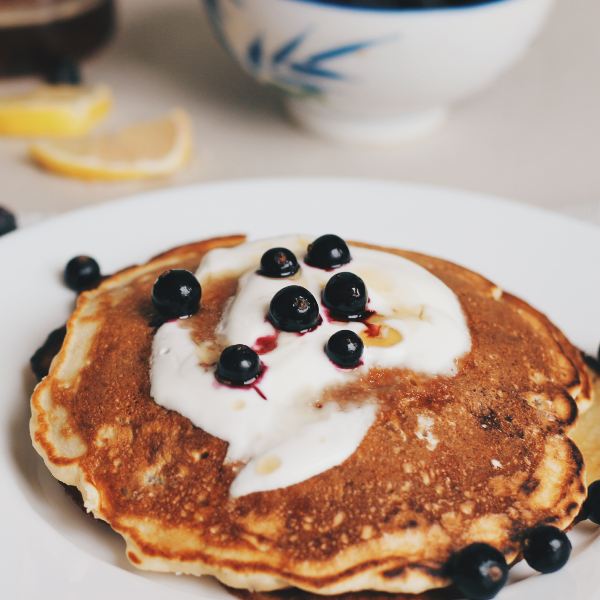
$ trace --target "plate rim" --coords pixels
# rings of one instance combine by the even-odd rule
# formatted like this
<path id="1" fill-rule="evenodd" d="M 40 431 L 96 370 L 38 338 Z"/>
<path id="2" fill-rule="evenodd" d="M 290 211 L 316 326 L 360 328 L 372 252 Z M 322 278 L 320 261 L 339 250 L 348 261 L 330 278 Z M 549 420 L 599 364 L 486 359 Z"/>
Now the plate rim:
<path id="1" fill-rule="evenodd" d="M 51 215 L 38 222 L 19 228 L 0 238 L 0 253 L 4 243 L 26 232 L 34 232 L 49 226 L 87 215 L 130 206 L 147 201 L 158 201 L 164 196 L 184 193 L 197 189 L 209 190 L 231 187 L 261 186 L 278 184 L 295 185 L 332 185 L 347 184 L 388 186 L 406 190 L 412 189 L 418 192 L 444 195 L 449 193 L 461 196 L 469 201 L 491 205 L 503 205 L 526 213 L 542 215 L 552 218 L 558 218 L 577 226 L 600 232 L 600 224 L 589 222 L 582 218 L 560 212 L 552 208 L 531 204 L 493 193 L 483 192 L 458 187 L 427 183 L 409 180 L 405 181 L 368 177 L 348 177 L 314 176 L 299 177 L 277 176 L 275 177 L 245 177 L 237 179 L 218 179 L 141 191 L 120 196 L 89 205 L 85 205 Z"/>

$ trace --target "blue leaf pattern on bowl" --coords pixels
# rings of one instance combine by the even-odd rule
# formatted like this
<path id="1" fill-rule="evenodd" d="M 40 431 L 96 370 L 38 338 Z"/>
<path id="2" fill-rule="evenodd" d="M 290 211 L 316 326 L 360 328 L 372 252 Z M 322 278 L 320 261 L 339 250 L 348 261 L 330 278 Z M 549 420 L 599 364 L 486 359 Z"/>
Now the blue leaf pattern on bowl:
<path id="1" fill-rule="evenodd" d="M 263 51 L 261 38 L 256 38 L 248 47 L 247 52 L 247 56 L 248 62 L 251 68 L 255 69 L 259 69 L 262 63 Z"/>
<path id="2" fill-rule="evenodd" d="M 247 46 L 242 62 L 250 72 L 258 78 L 282 88 L 288 92 L 305 95 L 323 94 L 325 81 L 348 81 L 348 77 L 329 63 L 333 60 L 359 52 L 381 42 L 370 40 L 341 45 L 315 52 L 304 58 L 297 58 L 297 54 L 310 33 L 305 31 L 286 41 L 267 56 L 262 35 L 258 34 Z M 220 4 L 225 0 L 205 0 L 207 11 L 221 42 L 230 53 L 235 54 L 226 39 L 226 20 Z M 243 8 L 243 0 L 227 0 L 233 3 L 239 8 Z"/>
<path id="3" fill-rule="evenodd" d="M 305 39 L 307 34 L 306 33 L 302 33 L 281 46 L 277 51 L 273 53 L 272 58 L 272 64 L 277 65 L 283 62 L 290 57 L 290 56 L 302 43 Z"/>

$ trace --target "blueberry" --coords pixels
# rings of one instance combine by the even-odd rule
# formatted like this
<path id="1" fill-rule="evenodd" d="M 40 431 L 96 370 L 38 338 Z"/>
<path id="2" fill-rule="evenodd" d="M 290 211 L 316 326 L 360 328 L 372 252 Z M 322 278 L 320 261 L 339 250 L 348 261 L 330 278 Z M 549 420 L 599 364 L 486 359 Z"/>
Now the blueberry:
<path id="1" fill-rule="evenodd" d="M 2 207 L 0 207 L 0 236 L 4 235 L 13 231 L 17 228 L 16 218 L 13 213 Z"/>
<path id="2" fill-rule="evenodd" d="M 199 310 L 201 296 L 201 286 L 192 272 L 182 269 L 173 269 L 166 271 L 160 275 L 154 284 L 152 291 L 152 301 L 155 308 L 164 318 L 183 318 L 191 316 Z"/>
<path id="3" fill-rule="evenodd" d="M 353 368 L 359 366 L 364 349 L 364 344 L 360 337 L 354 332 L 350 330 L 341 330 L 332 335 L 329 339 L 325 347 L 325 353 L 333 363 L 343 368 Z"/>
<path id="4" fill-rule="evenodd" d="M 77 292 L 91 289 L 97 286 L 101 279 L 101 272 L 98 263 L 92 258 L 88 256 L 76 256 L 69 261 L 66 266 L 64 272 L 64 282 L 69 288 Z"/>
<path id="5" fill-rule="evenodd" d="M 64 58 L 58 59 L 48 66 L 46 73 L 46 79 L 48 83 L 55 85 L 59 84 L 74 85 L 79 85 L 82 80 L 80 70 L 76 62 L 66 57 Z"/>
<path id="6" fill-rule="evenodd" d="M 524 541 L 524 557 L 528 564 L 534 569 L 542 573 L 552 573 L 562 568 L 566 563 L 570 557 L 572 546 L 566 534 L 562 531 L 554 526 L 545 525 L 536 527 L 529 532 Z"/>
<path id="7" fill-rule="evenodd" d="M 323 269 L 334 269 L 350 262 L 351 258 L 349 249 L 345 241 L 338 236 L 331 234 L 326 234 L 313 241 L 308 247 L 305 259 L 306 264 Z"/>
<path id="8" fill-rule="evenodd" d="M 66 333 L 66 325 L 52 331 L 43 344 L 33 355 L 30 360 L 30 366 L 38 381 L 45 377 L 48 374 L 52 360 L 61 349 Z"/>
<path id="9" fill-rule="evenodd" d="M 449 574 L 456 588 L 469 600 L 488 600 L 496 596 L 505 584 L 508 576 L 508 567 L 502 553 L 488 544 L 482 543 L 473 543 L 455 554 L 449 561 Z"/>
<path id="10" fill-rule="evenodd" d="M 271 323 L 279 330 L 291 332 L 303 332 L 312 329 L 318 325 L 320 321 L 319 306 L 314 296 L 306 289 L 297 285 L 291 285 L 283 288 L 275 294 L 271 301 L 268 316 Z"/>
<path id="11" fill-rule="evenodd" d="M 341 272 L 332 276 L 327 283 L 322 295 L 323 304 L 330 310 L 332 316 L 346 320 L 357 320 L 365 317 L 366 311 L 366 306 L 368 298 L 366 287 L 362 279 L 353 273 L 347 272 Z"/>
<path id="12" fill-rule="evenodd" d="M 600 374 L 600 351 L 599 349 L 598 356 L 594 356 L 583 353 L 583 358 L 587 366 L 593 371 L 598 374 Z"/>
<path id="13" fill-rule="evenodd" d="M 285 278 L 293 275 L 300 269 L 295 255 L 288 249 L 280 247 L 268 249 L 261 258 L 261 264 L 259 274 L 269 277 L 276 278 Z"/>
<path id="14" fill-rule="evenodd" d="M 585 501 L 580 508 L 579 514 L 578 512 L 576 519 L 576 521 L 574 522 L 578 523 L 585 520 L 589 519 L 589 508 L 586 504 Z"/>
<path id="15" fill-rule="evenodd" d="M 219 381 L 228 385 L 246 385 L 253 382 L 260 374 L 261 370 L 261 363 L 257 353 L 246 345 L 240 344 L 236 344 L 228 347 L 223 350 L 218 361 L 215 376 Z"/>
<path id="16" fill-rule="evenodd" d="M 587 498 L 583 506 L 582 511 L 586 516 L 590 520 L 596 524 L 600 525 L 600 480 L 594 482 L 588 487 Z"/>

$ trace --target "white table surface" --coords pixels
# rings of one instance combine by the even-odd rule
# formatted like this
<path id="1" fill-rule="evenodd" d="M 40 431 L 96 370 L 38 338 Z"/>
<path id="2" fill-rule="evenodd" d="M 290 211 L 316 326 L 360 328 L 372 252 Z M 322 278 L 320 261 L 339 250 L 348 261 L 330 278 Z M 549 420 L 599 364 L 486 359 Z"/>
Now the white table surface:
<path id="1" fill-rule="evenodd" d="M 120 22 L 117 36 L 108 48 L 85 65 L 84 74 L 89 81 L 109 83 L 115 92 L 116 108 L 104 126 L 105 130 L 138 118 L 160 114 L 175 105 L 184 106 L 193 116 L 197 154 L 187 170 L 169 181 L 134 183 L 85 183 L 44 173 L 28 163 L 24 141 L 0 139 L 0 203 L 21 213 L 58 212 L 130 194 L 147 188 L 210 180 L 266 176 L 349 175 L 431 183 L 497 194 L 559 211 L 600 224 L 600 2 L 596 0 L 559 0 L 543 33 L 523 60 L 495 85 L 454 109 L 446 125 L 428 138 L 386 147 L 342 145 L 318 139 L 297 129 L 286 120 L 277 95 L 256 85 L 235 66 L 213 39 L 198 0 L 123 0 L 120 4 Z M 0 94 L 31 83 L 24 81 L 0 83 Z"/>

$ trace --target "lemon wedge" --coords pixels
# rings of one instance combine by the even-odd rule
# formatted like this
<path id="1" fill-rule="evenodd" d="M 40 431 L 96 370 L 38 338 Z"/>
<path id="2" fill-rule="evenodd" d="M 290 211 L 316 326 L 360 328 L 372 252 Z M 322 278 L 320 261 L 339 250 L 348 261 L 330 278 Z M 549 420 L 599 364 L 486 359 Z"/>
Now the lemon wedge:
<path id="1" fill-rule="evenodd" d="M 85 134 L 101 120 L 109 112 L 112 102 L 112 96 L 108 87 L 102 85 L 92 86 L 68 85 L 42 85 L 29 92 L 0 98 L 0 135 L 27 136 L 68 136 Z"/>
<path id="2" fill-rule="evenodd" d="M 30 149 L 30 156 L 36 163 L 53 172 L 67 176 L 84 179 L 111 180 L 138 179 L 171 175 L 185 165 L 191 153 L 191 130 L 190 119 L 186 112 L 178 108 L 163 117 L 156 120 L 134 124 L 114 133 L 91 136 L 76 139 L 48 140 L 33 144 Z"/>

